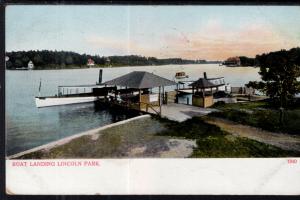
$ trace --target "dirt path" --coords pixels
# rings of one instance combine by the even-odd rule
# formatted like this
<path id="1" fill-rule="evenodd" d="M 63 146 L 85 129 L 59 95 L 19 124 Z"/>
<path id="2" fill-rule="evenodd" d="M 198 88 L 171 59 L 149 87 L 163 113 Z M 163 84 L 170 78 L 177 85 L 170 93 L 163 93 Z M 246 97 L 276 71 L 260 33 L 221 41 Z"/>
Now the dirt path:
<path id="1" fill-rule="evenodd" d="M 227 120 L 219 118 L 210 118 L 212 117 L 205 119 L 206 122 L 219 126 L 221 129 L 234 135 L 237 136 L 245 137 L 251 139 L 268 144 L 270 144 L 276 146 L 285 150 L 290 150 L 299 151 L 300 153 L 300 136 L 296 136 L 285 134 L 266 131 L 258 128 L 240 124 Z"/>

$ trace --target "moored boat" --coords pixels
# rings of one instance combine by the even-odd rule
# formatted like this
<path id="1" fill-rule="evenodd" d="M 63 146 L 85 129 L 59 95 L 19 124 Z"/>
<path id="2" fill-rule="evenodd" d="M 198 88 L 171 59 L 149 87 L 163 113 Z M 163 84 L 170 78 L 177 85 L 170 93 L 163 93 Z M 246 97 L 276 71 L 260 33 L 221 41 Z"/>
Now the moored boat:
<path id="1" fill-rule="evenodd" d="M 72 104 L 85 103 L 90 102 L 94 102 L 98 98 L 94 96 L 79 96 L 75 97 L 75 96 L 73 97 L 35 97 L 35 101 L 36 105 L 37 108 L 54 106 Z"/>
<path id="2" fill-rule="evenodd" d="M 55 106 L 73 104 L 92 102 L 93 102 L 99 99 L 104 98 L 108 95 L 110 91 L 114 89 L 116 87 L 108 87 L 105 85 L 101 84 L 102 80 L 102 70 L 100 70 L 99 73 L 99 81 L 97 84 L 87 85 L 80 85 L 62 86 L 58 86 L 58 93 L 54 96 L 41 96 L 40 91 L 41 93 L 41 81 L 40 79 L 39 90 L 39 95 L 35 97 L 35 101 L 36 105 L 37 108 Z"/>
<path id="3" fill-rule="evenodd" d="M 180 79 L 187 78 L 190 76 L 186 75 L 186 73 L 182 71 L 183 72 L 176 72 L 175 77 L 176 79 Z"/>

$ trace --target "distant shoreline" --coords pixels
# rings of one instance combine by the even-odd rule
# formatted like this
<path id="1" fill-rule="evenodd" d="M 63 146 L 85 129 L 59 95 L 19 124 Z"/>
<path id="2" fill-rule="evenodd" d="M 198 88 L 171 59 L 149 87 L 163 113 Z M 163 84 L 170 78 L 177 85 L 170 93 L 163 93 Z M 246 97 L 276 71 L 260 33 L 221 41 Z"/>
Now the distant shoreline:
<path id="1" fill-rule="evenodd" d="M 97 66 L 91 67 L 85 66 L 81 66 L 63 67 L 65 68 L 59 67 L 55 68 L 51 67 L 47 68 L 30 69 L 7 69 L 5 70 L 16 71 L 25 71 L 48 70 L 57 70 L 74 69 L 85 69 L 110 68 L 128 67 L 144 67 L 151 66 L 155 67 L 158 66 L 162 66 L 177 65 L 175 66 L 182 65 L 196 65 L 213 64 L 219 64 L 217 63 L 211 63 L 207 62 L 209 63 L 205 63 L 189 64 L 173 64 L 155 65 L 130 65 L 112 66 Z M 250 67 L 255 68 L 258 66 L 235 66 L 235 67 L 223 65 L 222 66 L 233 68 L 244 67 Z"/>

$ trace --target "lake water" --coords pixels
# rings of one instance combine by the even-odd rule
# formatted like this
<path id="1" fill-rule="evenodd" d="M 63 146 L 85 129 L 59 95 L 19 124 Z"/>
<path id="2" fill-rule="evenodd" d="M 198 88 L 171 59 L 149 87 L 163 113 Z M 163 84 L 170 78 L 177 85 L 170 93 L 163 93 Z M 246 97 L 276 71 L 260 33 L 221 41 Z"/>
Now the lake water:
<path id="1" fill-rule="evenodd" d="M 35 108 L 34 97 L 38 95 L 38 90 L 40 79 L 42 79 L 42 85 L 41 96 L 57 94 L 57 85 L 95 84 L 98 79 L 99 69 L 95 68 L 89 69 L 50 70 L 14 71 L 6 70 L 6 133 L 7 143 L 6 147 L 7 155 L 11 155 L 61 138 L 127 118 L 132 117 L 125 113 L 116 113 L 108 110 L 96 111 L 93 103 L 80 104 L 43 108 Z M 108 68 L 103 69 L 103 82 L 133 71 L 147 71 L 169 79 L 173 80 L 176 72 L 184 70 L 191 80 L 195 80 L 203 76 L 203 72 L 207 72 L 208 77 L 225 77 L 225 81 L 233 86 L 242 86 L 250 80 L 259 80 L 258 68 L 244 67 L 231 67 L 219 66 L 216 64 L 204 64 L 199 65 L 176 65 L 154 66 Z"/>

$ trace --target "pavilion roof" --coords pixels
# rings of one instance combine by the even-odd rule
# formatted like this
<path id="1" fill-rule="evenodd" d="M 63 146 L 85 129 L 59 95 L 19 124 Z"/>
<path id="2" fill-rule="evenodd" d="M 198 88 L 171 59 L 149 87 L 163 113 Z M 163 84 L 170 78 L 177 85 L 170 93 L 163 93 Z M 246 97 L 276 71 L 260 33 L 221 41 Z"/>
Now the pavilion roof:
<path id="1" fill-rule="evenodd" d="M 155 74 L 143 71 L 134 71 L 132 72 L 119 77 L 103 83 L 103 84 L 121 86 L 132 88 L 141 89 L 152 88 L 161 86 L 165 86 L 176 85 L 176 82 L 167 79 L 156 75 Z"/>
<path id="2" fill-rule="evenodd" d="M 214 84 L 208 80 L 204 78 L 199 78 L 198 80 L 190 84 L 189 85 L 189 86 L 193 86 L 194 87 L 203 89 L 207 88 L 211 88 L 216 87 L 218 86 Z"/>

